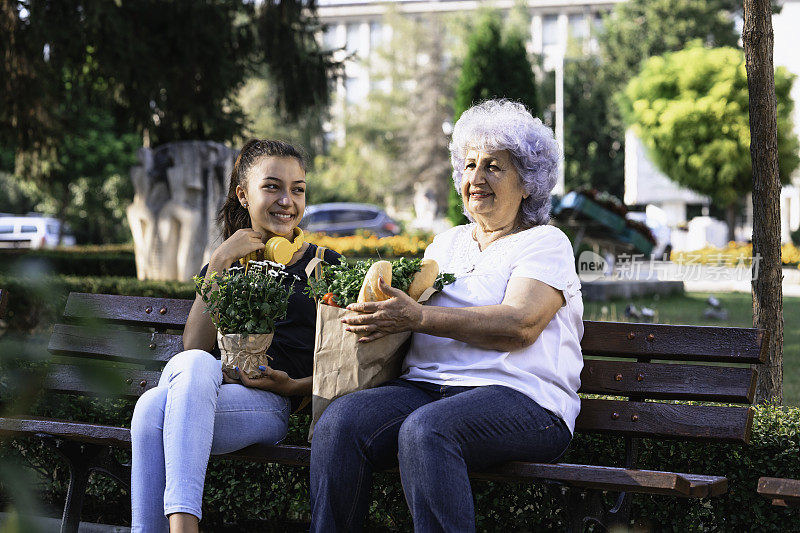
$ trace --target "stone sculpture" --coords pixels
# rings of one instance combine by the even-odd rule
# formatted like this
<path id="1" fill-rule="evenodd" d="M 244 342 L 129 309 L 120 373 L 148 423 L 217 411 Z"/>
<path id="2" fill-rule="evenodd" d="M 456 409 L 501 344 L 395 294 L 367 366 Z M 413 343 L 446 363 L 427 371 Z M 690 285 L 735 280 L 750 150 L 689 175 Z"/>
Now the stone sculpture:
<path id="1" fill-rule="evenodd" d="M 237 152 L 219 143 L 202 141 L 185 141 L 165 144 L 154 149 L 141 148 L 138 153 L 139 165 L 132 168 L 131 173 L 135 193 L 133 202 L 126 211 L 133 236 L 138 279 L 189 281 L 208 260 L 212 251 L 222 241 L 221 228 L 216 221 L 217 214 L 223 203 L 229 184 L 230 175 Z"/>

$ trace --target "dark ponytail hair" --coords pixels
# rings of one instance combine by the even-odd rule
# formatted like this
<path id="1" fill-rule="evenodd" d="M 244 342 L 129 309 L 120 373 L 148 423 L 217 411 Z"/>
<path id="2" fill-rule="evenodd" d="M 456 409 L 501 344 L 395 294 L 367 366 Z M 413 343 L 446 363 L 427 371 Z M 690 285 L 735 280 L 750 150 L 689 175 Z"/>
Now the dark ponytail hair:
<path id="1" fill-rule="evenodd" d="M 245 189 L 247 185 L 247 173 L 256 161 L 263 156 L 290 157 L 297 160 L 305 173 L 306 167 L 304 158 L 299 150 L 290 144 L 279 140 L 271 140 L 251 139 L 241 149 L 236 159 L 231 173 L 229 191 L 224 204 L 220 210 L 217 219 L 218 223 L 223 225 L 223 239 L 227 239 L 238 230 L 251 227 L 252 223 L 247 209 L 242 206 L 236 194 L 236 187 L 240 185 Z"/>

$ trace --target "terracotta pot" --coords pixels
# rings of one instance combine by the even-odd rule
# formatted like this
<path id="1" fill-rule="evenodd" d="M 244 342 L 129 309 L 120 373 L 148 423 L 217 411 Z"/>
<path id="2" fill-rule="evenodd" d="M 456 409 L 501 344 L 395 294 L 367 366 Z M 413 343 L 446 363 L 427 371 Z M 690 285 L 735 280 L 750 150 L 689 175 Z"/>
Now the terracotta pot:
<path id="1" fill-rule="evenodd" d="M 261 373 L 259 365 L 268 366 L 269 362 L 266 352 L 272 341 L 275 333 L 263 334 L 221 334 L 218 330 L 217 337 L 218 343 L 221 353 L 222 369 L 230 379 L 240 379 L 234 368 L 238 366 L 240 373 L 244 373 L 251 378 L 255 377 Z"/>

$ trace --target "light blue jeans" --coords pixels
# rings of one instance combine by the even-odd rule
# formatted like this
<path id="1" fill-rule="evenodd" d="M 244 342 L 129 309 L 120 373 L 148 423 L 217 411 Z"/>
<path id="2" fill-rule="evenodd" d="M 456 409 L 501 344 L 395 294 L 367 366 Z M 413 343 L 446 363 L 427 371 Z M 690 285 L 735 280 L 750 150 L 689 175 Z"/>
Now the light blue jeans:
<path id="1" fill-rule="evenodd" d="M 256 443 L 275 444 L 286 438 L 291 403 L 288 398 L 269 392 L 236 384 L 222 384 L 221 362 L 203 350 L 188 350 L 175 355 L 165 366 L 158 386 L 144 393 L 137 401 L 131 423 L 132 455 L 132 532 L 160 532 L 169 530 L 167 515 L 178 512 L 194 514 L 200 519 L 204 481 L 209 456 L 232 452 Z"/>

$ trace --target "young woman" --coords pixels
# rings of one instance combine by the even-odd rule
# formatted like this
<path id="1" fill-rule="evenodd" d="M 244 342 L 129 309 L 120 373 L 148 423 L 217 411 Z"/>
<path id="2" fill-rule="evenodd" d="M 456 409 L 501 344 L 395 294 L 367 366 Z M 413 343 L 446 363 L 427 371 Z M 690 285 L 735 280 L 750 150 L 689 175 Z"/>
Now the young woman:
<path id="1" fill-rule="evenodd" d="M 302 293 L 306 280 L 305 268 L 316 252 L 316 245 L 302 242 L 297 229 L 305 208 L 305 165 L 299 150 L 281 141 L 251 140 L 242 148 L 233 168 L 228 196 L 218 218 L 224 227 L 224 239 L 199 275 L 209 277 L 212 271 L 222 272 L 249 254 L 262 249 L 271 237 L 285 237 L 296 249 L 287 264 L 286 284 L 295 281 L 285 320 L 277 322 L 275 336 L 268 351 L 272 357 L 270 365 L 260 378 L 251 379 L 241 374 L 241 383 L 223 379 L 220 362 L 214 355 L 216 332 L 201 298 L 197 296 L 191 309 L 183 335 L 184 351 L 172 357 L 165 367 L 158 386 L 144 393 L 136 404 L 131 425 L 132 449 L 132 531 L 198 531 L 205 474 L 210 454 L 230 453 L 256 443 L 273 444 L 280 442 L 287 433 L 289 415 L 302 397 L 310 394 L 316 312 L 314 302 Z M 337 261 L 338 254 L 326 249 L 324 260 Z"/>

